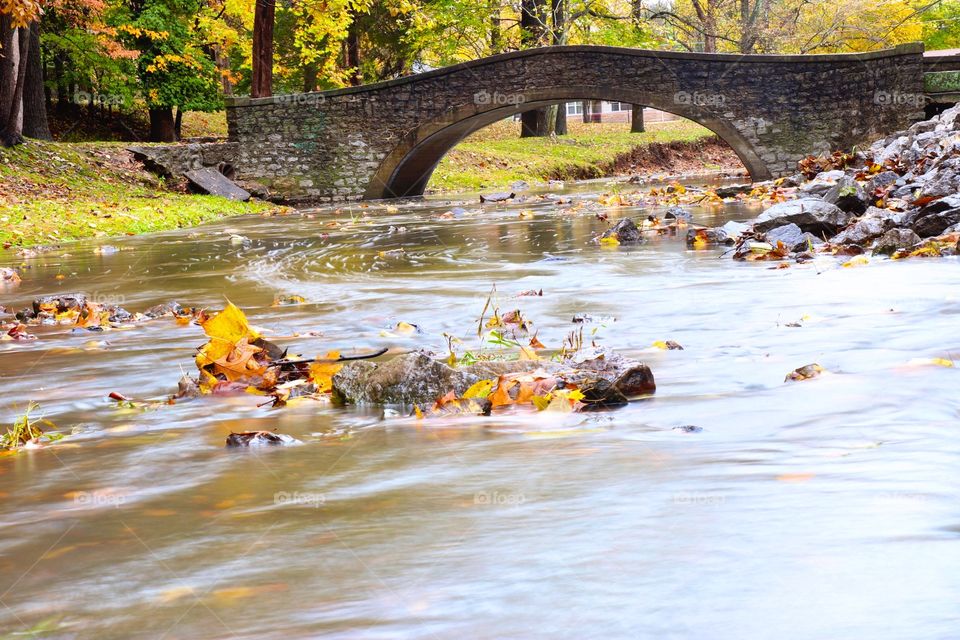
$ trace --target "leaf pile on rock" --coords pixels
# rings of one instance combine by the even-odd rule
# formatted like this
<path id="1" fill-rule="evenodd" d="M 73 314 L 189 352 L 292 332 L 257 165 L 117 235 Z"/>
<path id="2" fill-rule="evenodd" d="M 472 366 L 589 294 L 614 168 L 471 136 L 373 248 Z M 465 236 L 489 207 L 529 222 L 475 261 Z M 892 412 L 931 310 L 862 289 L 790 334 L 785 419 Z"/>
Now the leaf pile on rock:
<path id="1" fill-rule="evenodd" d="M 357 361 L 346 364 L 332 377 L 332 394 L 337 402 L 345 404 L 390 404 L 413 405 L 420 411 L 434 414 L 469 413 L 488 415 L 500 408 L 527 406 L 534 409 L 567 412 L 624 406 L 629 400 L 653 394 L 657 388 L 649 366 L 611 352 L 596 351 L 589 354 L 574 354 L 559 361 L 541 360 L 534 362 L 524 360 L 482 361 L 467 366 L 453 367 L 422 352 L 401 355 L 385 362 Z"/>

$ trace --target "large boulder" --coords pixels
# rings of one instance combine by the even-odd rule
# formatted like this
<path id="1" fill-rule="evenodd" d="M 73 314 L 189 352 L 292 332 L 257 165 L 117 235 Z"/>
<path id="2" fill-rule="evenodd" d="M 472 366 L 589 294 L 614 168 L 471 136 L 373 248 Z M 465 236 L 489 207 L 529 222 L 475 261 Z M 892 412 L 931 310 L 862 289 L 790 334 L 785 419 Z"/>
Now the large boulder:
<path id="1" fill-rule="evenodd" d="M 822 196 L 823 200 L 835 205 L 844 211 L 860 214 L 866 210 L 869 201 L 869 197 L 861 185 L 855 180 L 848 176 L 844 176 Z"/>
<path id="2" fill-rule="evenodd" d="M 776 204 L 764 211 L 756 220 L 754 226 L 755 231 L 763 233 L 777 227 L 792 223 L 798 226 L 802 231 L 811 233 L 815 235 L 827 234 L 832 235 L 845 226 L 855 217 L 852 213 L 844 211 L 835 205 L 818 198 L 802 198 L 795 200 Z"/>

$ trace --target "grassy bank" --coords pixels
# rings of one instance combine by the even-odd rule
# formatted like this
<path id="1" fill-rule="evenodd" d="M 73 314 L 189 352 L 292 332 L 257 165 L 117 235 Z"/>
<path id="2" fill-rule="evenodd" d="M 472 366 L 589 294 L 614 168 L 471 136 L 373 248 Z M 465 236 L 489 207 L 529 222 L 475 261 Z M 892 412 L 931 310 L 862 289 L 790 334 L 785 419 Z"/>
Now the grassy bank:
<path id="1" fill-rule="evenodd" d="M 497 123 L 470 136 L 448 154 L 438 166 L 430 183 L 430 188 L 436 190 L 471 190 L 508 185 L 515 181 L 542 182 L 551 179 L 577 179 L 606 176 L 621 172 L 624 168 L 618 159 L 637 154 L 639 148 L 671 143 L 692 143 L 705 140 L 713 136 L 709 130 L 689 120 L 648 124 L 646 133 L 630 133 L 627 123 L 594 123 L 570 122 L 569 135 L 555 138 L 519 138 L 519 123 L 511 121 Z M 732 170 L 740 167 L 731 150 L 728 157 L 714 155 L 701 163 L 701 170 Z M 661 167 L 643 167 L 647 170 L 672 171 L 668 163 Z"/>
<path id="2" fill-rule="evenodd" d="M 227 216 L 268 211 L 274 206 L 263 203 L 240 203 L 213 196 L 190 195 L 146 172 L 121 145 L 105 143 L 76 144 L 29 141 L 12 149 L 0 149 L 0 242 L 4 247 L 62 243 L 86 237 L 127 235 L 185 227 Z"/>

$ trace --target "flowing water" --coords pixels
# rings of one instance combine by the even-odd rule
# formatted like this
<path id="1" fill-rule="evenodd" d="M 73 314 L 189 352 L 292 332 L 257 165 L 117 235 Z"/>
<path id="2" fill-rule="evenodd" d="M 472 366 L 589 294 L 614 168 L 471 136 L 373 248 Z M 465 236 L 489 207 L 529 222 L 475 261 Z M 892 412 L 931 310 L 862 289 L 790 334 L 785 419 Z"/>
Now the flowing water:
<path id="1" fill-rule="evenodd" d="M 650 363 L 659 385 L 655 398 L 610 413 L 513 415 L 421 420 L 384 408 L 342 409 L 311 403 L 271 411 L 256 396 L 210 397 L 147 411 L 117 408 L 107 394 L 160 398 L 172 392 L 204 338 L 200 329 L 163 318 L 126 330 L 72 333 L 65 327 L 35 329 L 37 342 L 0 344 L 0 422 L 8 425 L 31 399 L 70 437 L 52 446 L 0 458 L 0 634 L 63 638 L 872 638 L 949 638 L 960 630 L 960 432 L 957 370 L 916 360 L 960 357 L 960 273 L 955 259 L 882 262 L 846 269 L 832 258 L 780 270 L 719 257 L 721 250 L 691 251 L 678 239 L 654 239 L 639 247 L 600 247 L 589 240 L 607 225 L 587 210 L 572 213 L 549 200 L 481 207 L 464 195 L 466 216 L 440 219 L 451 203 L 437 198 L 408 205 L 330 208 L 285 217 L 233 219 L 191 230 L 109 241 L 118 252 L 95 253 L 106 240 L 83 242 L 26 260 L 22 285 L 2 292 L 1 304 L 20 309 L 40 294 L 79 290 L 134 311 L 167 301 L 218 308 L 226 297 L 293 353 L 424 347 L 445 354 L 444 331 L 475 347 L 476 322 L 493 282 L 503 309 L 521 308 L 548 347 L 559 347 L 576 314 L 588 314 L 587 339 Z M 301 447 L 225 450 L 227 433 L 252 429 L 275 430 L 303 440 Z M 697 223 L 749 217 L 751 210 L 729 204 L 725 209 L 694 210 Z M 812 381 L 784 383 L 786 373 L 815 361 L 828 371 Z M 271 307 L 279 295 L 301 295 L 304 305 Z M 401 320 L 421 327 L 417 335 L 390 335 Z M 571 190 L 587 201 L 605 187 L 594 183 Z M 657 340 L 676 340 L 683 351 L 652 349 Z M 543 289 L 543 297 L 513 297 L 521 291 Z"/>

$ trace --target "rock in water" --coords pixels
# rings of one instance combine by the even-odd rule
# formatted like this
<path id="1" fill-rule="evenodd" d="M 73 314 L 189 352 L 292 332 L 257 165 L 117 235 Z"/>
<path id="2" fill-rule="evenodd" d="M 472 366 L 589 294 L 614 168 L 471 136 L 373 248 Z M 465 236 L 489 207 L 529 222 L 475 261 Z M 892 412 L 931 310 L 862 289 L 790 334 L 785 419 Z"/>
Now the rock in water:
<path id="1" fill-rule="evenodd" d="M 487 194 L 486 195 L 482 194 L 480 196 L 480 202 L 498 202 L 510 200 L 515 198 L 515 193 L 511 192 L 510 193 L 502 192 L 497 193 Z"/>
<path id="2" fill-rule="evenodd" d="M 226 446 L 232 448 L 242 447 L 271 446 L 285 446 L 297 444 L 301 444 L 300 441 L 288 435 L 282 434 L 277 434 L 266 431 L 250 431 L 248 432 L 231 433 L 226 440 Z"/>
<path id="3" fill-rule="evenodd" d="M 692 222 L 692 215 L 690 212 L 679 206 L 671 206 L 666 211 L 664 215 L 664 220 L 674 219 L 679 221 Z"/>
<path id="4" fill-rule="evenodd" d="M 34 314 L 38 314 L 44 311 L 51 313 L 62 313 L 69 310 L 81 310 L 86 307 L 87 301 L 85 294 L 81 293 L 68 293 L 48 296 L 44 296 L 34 300 L 32 304 Z"/>
<path id="5" fill-rule="evenodd" d="M 184 174 L 193 190 L 208 194 L 220 196 L 235 201 L 246 201 L 250 199 L 250 193 L 238 186 L 212 166 L 188 171 Z"/>
<path id="6" fill-rule="evenodd" d="M 413 353 L 399 356 L 385 362 L 358 361 L 346 363 L 332 378 L 332 391 L 334 400 L 341 403 L 366 404 L 420 404 L 433 402 L 452 390 L 459 397 L 473 384 L 481 380 L 478 376 L 463 370 L 452 368 L 423 353 Z"/>
<path id="7" fill-rule="evenodd" d="M 780 241 L 791 252 L 807 250 L 808 246 L 807 239 L 803 231 L 795 224 L 791 223 L 783 226 L 776 227 L 765 233 L 764 240 L 775 248 Z"/>
<path id="8" fill-rule="evenodd" d="M 777 227 L 792 223 L 796 225 L 803 231 L 819 235 L 824 233 L 832 235 L 849 223 L 854 217 L 852 213 L 843 211 L 838 207 L 821 199 L 808 197 L 776 204 L 764 211 L 756 220 L 754 227 L 755 231 L 763 233 Z"/>
<path id="9" fill-rule="evenodd" d="M 892 225 L 891 221 L 875 217 L 864 217 L 857 221 L 835 236 L 831 239 L 831 243 L 836 244 L 853 244 L 862 245 L 867 243 L 884 234 Z"/>
<path id="10" fill-rule="evenodd" d="M 505 374 L 541 371 L 556 379 L 558 385 L 578 388 L 597 408 L 615 406 L 636 397 L 654 394 L 656 387 L 652 372 L 647 365 L 610 353 L 602 352 L 559 363 L 548 361 L 502 361 L 482 362 L 463 368 L 453 368 L 423 353 L 404 354 L 386 362 L 356 361 L 348 362 L 332 377 L 333 399 L 342 404 L 387 404 L 430 405 L 451 391 L 459 398 L 472 385 L 484 379 L 496 379 Z"/>
<path id="11" fill-rule="evenodd" d="M 632 220 L 628 218 L 625 218 L 620 220 L 612 227 L 604 232 L 601 237 L 603 238 L 614 237 L 622 244 L 638 243 L 643 239 L 640 231 Z"/>
<path id="12" fill-rule="evenodd" d="M 721 198 L 732 198 L 738 195 L 748 193 L 753 189 L 753 185 L 748 183 L 746 184 L 737 184 L 721 186 L 714 189 L 714 193 Z"/>

